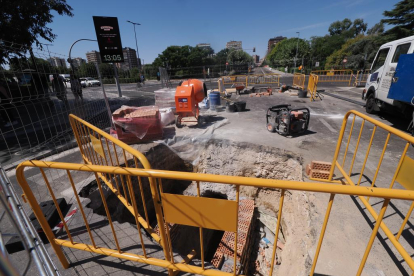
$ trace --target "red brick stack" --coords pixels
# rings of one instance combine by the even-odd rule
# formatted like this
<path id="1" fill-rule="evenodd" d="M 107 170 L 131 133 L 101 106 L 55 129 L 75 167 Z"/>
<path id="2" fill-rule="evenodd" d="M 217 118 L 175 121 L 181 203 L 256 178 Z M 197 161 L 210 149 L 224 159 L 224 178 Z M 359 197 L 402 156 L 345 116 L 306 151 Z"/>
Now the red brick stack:
<path id="1" fill-rule="evenodd" d="M 237 255 L 237 259 L 238 267 L 242 266 L 244 271 L 247 271 L 250 253 L 252 246 L 250 245 L 253 241 L 251 233 L 253 230 L 254 225 L 252 223 L 254 212 L 254 201 L 252 200 L 246 199 L 239 202 L 238 223 Z M 216 268 L 227 271 L 230 269 L 227 267 L 220 267 L 225 259 L 234 259 L 234 253 L 235 233 L 233 232 L 226 231 L 223 236 L 219 245 L 212 259 L 212 263 Z M 229 272 L 234 271 L 232 266 Z"/>
<path id="2" fill-rule="evenodd" d="M 306 174 L 311 178 L 315 178 L 327 180 L 329 178 L 330 170 L 332 165 L 330 162 L 316 161 L 312 161 L 311 163 L 307 165 L 306 170 Z"/>

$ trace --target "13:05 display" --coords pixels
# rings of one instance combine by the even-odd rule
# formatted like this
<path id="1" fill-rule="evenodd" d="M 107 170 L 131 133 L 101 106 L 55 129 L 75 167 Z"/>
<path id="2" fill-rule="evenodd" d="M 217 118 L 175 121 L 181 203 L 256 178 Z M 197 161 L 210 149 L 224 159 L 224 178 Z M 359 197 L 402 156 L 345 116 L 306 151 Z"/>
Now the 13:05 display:
<path id="1" fill-rule="evenodd" d="M 104 55 L 105 62 L 106 61 L 121 61 L 122 59 L 121 55 Z"/>

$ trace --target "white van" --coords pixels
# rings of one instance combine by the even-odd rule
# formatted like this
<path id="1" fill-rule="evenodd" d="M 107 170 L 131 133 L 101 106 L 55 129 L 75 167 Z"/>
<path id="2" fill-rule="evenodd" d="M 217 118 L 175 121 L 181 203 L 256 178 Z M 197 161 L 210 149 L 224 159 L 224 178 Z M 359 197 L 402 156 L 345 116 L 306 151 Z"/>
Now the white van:
<path id="1" fill-rule="evenodd" d="M 388 97 L 389 92 L 400 56 L 404 54 L 412 54 L 414 50 L 414 36 L 410 36 L 405 38 L 389 42 L 380 47 L 372 64 L 370 74 L 368 77 L 365 88 L 363 92 L 362 98 L 366 100 L 366 112 L 371 114 L 383 110 L 391 109 L 392 110 L 396 110 L 407 115 L 411 113 L 413 109 L 411 104 L 404 102 L 395 100 Z"/>

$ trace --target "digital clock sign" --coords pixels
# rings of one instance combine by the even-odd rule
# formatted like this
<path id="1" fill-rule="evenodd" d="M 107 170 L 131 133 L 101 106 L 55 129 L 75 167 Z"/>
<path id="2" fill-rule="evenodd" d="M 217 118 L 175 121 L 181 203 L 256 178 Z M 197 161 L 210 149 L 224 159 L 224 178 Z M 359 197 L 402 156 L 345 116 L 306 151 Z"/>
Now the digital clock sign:
<path id="1" fill-rule="evenodd" d="M 117 17 L 111 17 L 93 16 L 93 18 L 96 34 L 100 52 L 101 60 L 104 63 L 124 62 L 121 39 Z"/>

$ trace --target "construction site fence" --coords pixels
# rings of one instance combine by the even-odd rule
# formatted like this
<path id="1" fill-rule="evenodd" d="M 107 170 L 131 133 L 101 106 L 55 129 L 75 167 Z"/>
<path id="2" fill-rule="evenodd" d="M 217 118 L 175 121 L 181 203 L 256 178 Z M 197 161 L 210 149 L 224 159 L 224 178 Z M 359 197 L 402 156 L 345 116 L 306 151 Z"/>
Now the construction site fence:
<path id="1" fill-rule="evenodd" d="M 74 114 L 104 129 L 111 125 L 108 109 L 114 110 L 128 103 L 127 99 L 118 97 L 118 91 L 115 85 L 107 86 L 103 83 L 90 85 L 80 82 L 76 83 L 80 85 L 72 85 L 69 77 L 73 75 L 66 62 L 68 56 L 52 52 L 52 48 L 48 50 L 34 48 L 30 50 L 23 50 L 15 44 L 0 43 L 0 52 L 8 52 L 8 56 L 0 67 L 0 152 L 0 162 L 5 170 L 15 167 L 23 160 L 29 159 L 42 158 L 55 153 L 61 153 L 76 146 L 68 119 L 70 114 Z M 101 82 L 96 66 L 92 63 L 75 69 L 75 77 L 89 77 Z M 113 65 L 98 68 L 102 79 L 110 79 L 108 72 L 100 70 L 105 68 L 114 73 Z M 104 96 L 105 89 L 107 101 Z"/>
<path id="2" fill-rule="evenodd" d="M 274 85 L 280 86 L 280 75 L 278 74 L 252 74 L 250 75 L 245 75 L 223 76 L 222 78 L 224 86 L 225 85 L 242 84 L 246 86 L 265 84 Z"/>
<path id="3" fill-rule="evenodd" d="M 297 73 L 295 73 L 293 77 L 293 87 L 294 87 L 298 88 L 303 89 L 305 88 L 305 84 L 306 76 L 305 74 Z"/>
<path id="4" fill-rule="evenodd" d="M 317 181 L 323 181 L 340 183 L 352 188 L 359 187 L 369 188 L 380 187 L 390 192 L 399 191 L 413 192 L 414 186 L 414 181 L 412 177 L 414 166 L 413 153 L 414 137 L 374 119 L 357 111 L 351 110 L 344 117 L 336 148 L 329 172 L 324 180 L 319 177 L 310 179 Z M 410 219 L 414 206 L 414 201 L 402 203 L 398 202 L 391 203 L 390 198 L 378 201 L 369 196 L 357 195 L 360 201 L 376 222 L 367 247 L 363 256 L 363 263 L 365 262 L 379 229 L 381 229 L 388 239 L 389 243 L 401 256 L 410 269 L 414 270 L 413 251 L 410 243 L 406 241 L 403 232 L 409 230 L 412 226 Z M 392 213 L 384 217 L 387 207 L 393 208 Z M 396 161 L 390 162 L 390 156 L 396 156 Z M 387 225 L 387 221 L 392 221 L 393 225 Z M 321 237 L 318 246 L 321 245 L 323 237 Z M 378 205 L 381 204 L 381 208 L 378 213 Z M 394 151 L 400 149 L 400 154 Z M 391 147 L 395 150 L 390 152 Z M 359 271 L 363 271 L 361 266 Z"/>
<path id="5" fill-rule="evenodd" d="M 20 275 L 24 276 L 36 271 L 37 275 L 46 276 L 56 276 L 60 275 L 42 241 L 28 216 L 22 207 L 21 201 L 4 170 L 0 166 L 0 260 L 2 271 L 7 271 L 5 275 Z M 6 237 L 14 238 L 19 237 L 24 249 L 25 258 L 22 259 L 22 255 L 9 254 L 5 240 Z"/>
<path id="6" fill-rule="evenodd" d="M 365 85 L 370 74 L 371 69 L 367 69 L 363 70 L 358 70 L 356 74 L 354 84 L 352 84 L 356 87 L 363 86 Z"/>
<path id="7" fill-rule="evenodd" d="M 349 114 L 354 114 L 354 123 L 357 116 L 374 124 L 375 128 L 382 128 L 405 141 L 407 150 L 410 143 L 414 143 L 414 138 L 398 131 L 360 113 L 351 110 L 345 117 L 334 158 L 334 164 L 327 179 L 318 179 L 318 183 L 254 178 L 156 170 L 151 169 L 148 161 L 142 154 L 75 116 L 71 116 L 71 121 L 85 164 L 80 164 L 38 161 L 25 161 L 16 168 L 16 176 L 26 199 L 33 210 L 63 267 L 67 269 L 69 265 L 61 247 L 76 249 L 165 268 L 171 276 L 181 271 L 203 275 L 240 275 L 242 268 L 237 262 L 240 257 L 238 245 L 239 234 L 243 231 L 238 223 L 240 197 L 239 191 L 245 186 L 280 190 L 279 206 L 276 221 L 275 237 L 269 271 L 270 276 L 273 272 L 278 238 L 286 193 L 291 190 L 329 194 L 330 196 L 312 265 L 310 275 L 314 274 L 331 211 L 334 199 L 338 195 L 349 195 L 361 198 L 369 197 L 384 202 L 380 214 L 373 217 L 376 221 L 356 275 L 361 274 L 379 227 L 385 230 L 383 220 L 386 208 L 391 200 L 414 201 L 414 194 L 408 190 L 390 187 L 378 188 L 373 185 L 369 189 L 352 183 L 350 177 L 352 170 L 346 174 L 338 162 L 338 154 Z M 94 176 L 111 230 L 112 236 L 110 240 L 106 234 L 104 243 L 97 244 L 100 231 L 92 231 L 83 205 L 78 196 L 80 187 L 71 176 L 75 172 L 84 172 Z M 232 273 L 204 268 L 203 229 L 212 229 L 230 232 L 234 234 L 234 247 L 228 253 L 234 260 Z M 121 248 L 114 223 L 109 212 L 103 186 L 107 187 L 119 199 L 135 218 L 142 254 L 128 252 L 128 248 Z M 39 169 L 50 196 L 54 202 L 64 226 L 66 236 L 57 238 L 50 228 L 29 185 L 24 172 L 27 167 Z M 201 259 L 201 266 L 191 265 L 187 261 L 177 262 L 174 256 L 168 224 L 178 224 L 198 227 L 200 232 L 200 244 L 201 252 L 191 252 L 191 258 L 198 254 Z M 65 222 L 62 211 L 56 201 L 55 191 L 63 186 L 64 181 L 70 184 L 73 194 L 73 204 L 77 206 L 81 212 L 85 228 L 89 237 L 89 243 L 76 237 L 76 233 L 71 232 L 70 225 Z M 236 191 L 235 200 L 200 197 L 200 186 L 206 183 L 214 183 L 232 185 Z M 163 180 L 181 180 L 197 183 L 197 196 L 186 196 L 164 192 Z M 147 254 L 140 230 L 141 226 L 146 229 L 162 248 L 164 259 L 157 258 Z M 159 231 L 159 236 L 150 228 L 145 210 L 143 190 L 150 191 L 150 196 L 155 209 L 155 216 Z M 412 170 L 414 166 L 411 161 L 402 163 L 401 159 L 408 160 L 403 152 L 395 179 L 406 179 L 408 170 Z M 340 170 L 345 180 L 333 180 L 334 167 Z M 59 171 L 61 176 L 54 181 L 46 176 L 52 171 Z M 410 256 L 402 252 L 404 259 L 411 267 L 413 261 Z M 120 153 L 125 161 L 115 160 Z M 337 182 L 348 184 L 339 186 Z M 133 187 L 139 187 L 135 192 Z M 110 249 L 109 243 L 114 244 Z"/>
<path id="8" fill-rule="evenodd" d="M 307 91 L 310 97 L 310 101 L 314 101 L 317 100 L 318 96 L 317 87 L 319 79 L 319 76 L 317 75 L 311 74 L 309 75 Z"/>
<path id="9" fill-rule="evenodd" d="M 320 70 L 312 71 L 311 74 L 318 75 L 319 80 L 317 80 L 321 83 L 324 82 L 343 82 L 348 83 L 349 87 L 351 84 L 351 82 L 354 75 L 353 76 L 353 71 L 349 69 L 346 69 L 342 70 Z"/>

